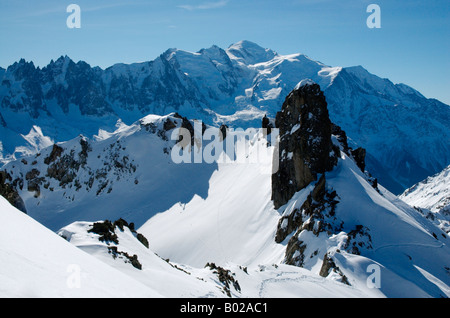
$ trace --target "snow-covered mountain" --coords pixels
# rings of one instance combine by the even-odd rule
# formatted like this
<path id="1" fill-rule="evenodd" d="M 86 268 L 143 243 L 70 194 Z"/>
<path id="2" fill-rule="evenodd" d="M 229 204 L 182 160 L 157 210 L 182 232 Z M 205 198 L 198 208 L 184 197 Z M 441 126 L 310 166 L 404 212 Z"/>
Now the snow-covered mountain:
<path id="1" fill-rule="evenodd" d="M 450 232 L 450 166 L 449 166 L 443 170 L 443 171 L 420 182 L 408 189 L 398 197 L 410 205 L 414 207 L 432 221 L 437 222 L 442 229 L 448 233 Z"/>
<path id="2" fill-rule="evenodd" d="M 26 285 L 27 276 L 21 276 L 18 264 L 26 249 L 17 258 L 8 259 L 11 247 L 5 242 L 15 239 L 22 223 L 30 223 L 32 217 L 59 234 L 48 233 L 48 247 L 64 243 L 64 254 L 67 245 L 63 238 L 84 251 L 88 262 L 102 261 L 109 271 L 118 270 L 134 283 L 129 283 L 130 295 L 160 295 L 166 297 L 447 297 L 450 293 L 450 252 L 448 235 L 435 224 L 380 185 L 366 170 L 364 148 L 353 148 L 342 129 L 330 123 L 324 94 L 313 81 L 303 81 L 288 95 L 274 121 L 268 121 L 272 131 L 256 130 L 238 131 L 223 127 L 213 129 L 175 113 L 163 116 L 149 115 L 130 125 L 121 123 L 112 134 L 102 130 L 92 139 L 82 136 L 49 147 L 36 154 L 6 164 L 4 181 L 14 187 L 23 199 L 28 216 L 12 208 L 3 200 L 1 211 L 8 210 L 4 217 L 13 224 L 1 241 L 0 254 L 8 265 L 0 270 L 0 277 L 12 285 L 16 281 Z M 33 221 L 30 232 L 35 233 L 34 250 L 38 252 L 42 227 Z M 178 147 L 180 127 L 194 134 L 194 138 L 182 139 L 183 148 Z M 280 201 L 276 194 L 285 189 L 294 189 Z M 178 155 L 191 163 L 175 163 Z M 52 283 L 56 283 L 67 278 L 56 275 Z M 40 262 L 40 270 L 53 265 Z M 208 154 L 215 159 L 210 164 Z M 21 240 L 16 245 L 26 246 Z"/>
<path id="3" fill-rule="evenodd" d="M 450 165 L 443 170 L 443 171 L 420 182 L 407 190 L 401 195 L 399 197 L 406 202 L 413 206 L 425 208 L 433 212 L 442 212 L 446 211 L 450 212 Z"/>
<path id="4" fill-rule="evenodd" d="M 353 288 L 324 278 L 303 268 L 271 263 L 253 267 L 209 262 L 196 266 L 184 263 L 178 263 L 154 253 L 154 243 L 135 229 L 157 212 L 187 203 L 193 198 L 209 197 L 208 184 L 212 174 L 218 172 L 218 164 L 200 164 L 177 165 L 172 162 L 169 152 L 176 142 L 169 137 L 177 127 L 191 127 L 186 119 L 174 114 L 167 116 L 150 115 L 131 126 L 122 125 L 112 134 L 105 133 L 93 141 L 81 136 L 73 140 L 52 146 L 35 156 L 30 156 L 6 165 L 7 181 L 16 186 L 26 203 L 28 216 L 12 207 L 4 198 L 0 197 L 1 220 L 10 225 L 7 231 L 2 231 L 0 254 L 4 266 L 0 269 L 1 297 L 164 297 L 175 298 L 232 297 L 252 298 L 265 297 L 376 297 L 383 295 L 376 291 Z M 267 164 L 255 163 L 244 164 L 238 160 L 223 166 L 240 167 L 236 172 L 251 167 L 260 173 L 268 168 L 270 178 L 272 151 L 256 153 L 257 145 L 267 150 L 267 139 L 252 132 L 252 141 L 259 141 L 251 148 L 251 155 L 269 155 Z M 56 234 L 31 218 L 31 216 L 55 230 Z M 193 129 L 198 129 L 201 137 L 203 127 L 191 122 Z M 272 228 L 277 223 L 275 218 L 265 226 Z M 206 220 L 201 223 L 206 227 L 215 227 Z M 130 224 L 120 217 L 140 222 Z M 229 130 L 227 138 L 231 138 L 233 133 Z M 243 159 L 250 155 L 244 152 Z M 29 260 L 24 266 L 23 259 Z"/>
<path id="5" fill-rule="evenodd" d="M 394 193 L 400 193 L 417 182 L 441 170 L 450 163 L 450 107 L 433 99 L 427 99 L 415 90 L 403 84 L 395 84 L 370 73 L 360 66 L 344 68 L 328 66 L 303 54 L 282 55 L 248 41 L 241 41 L 224 50 L 216 46 L 193 53 L 177 49 L 169 49 L 153 61 L 131 64 L 116 64 L 104 70 L 81 61 L 76 63 L 65 55 L 41 69 L 22 59 L 0 74 L 0 160 L 4 163 L 30 153 L 37 153 L 51 141 L 60 142 L 72 139 L 80 134 L 91 137 L 100 129 L 112 131 L 118 119 L 129 125 L 150 113 L 160 115 L 178 112 L 189 118 L 200 119 L 211 125 L 226 124 L 231 127 L 258 127 L 264 115 L 274 118 L 285 97 L 301 79 L 310 78 L 320 85 L 326 95 L 332 121 L 343 128 L 354 143 L 367 149 L 367 165 L 375 176 Z"/>

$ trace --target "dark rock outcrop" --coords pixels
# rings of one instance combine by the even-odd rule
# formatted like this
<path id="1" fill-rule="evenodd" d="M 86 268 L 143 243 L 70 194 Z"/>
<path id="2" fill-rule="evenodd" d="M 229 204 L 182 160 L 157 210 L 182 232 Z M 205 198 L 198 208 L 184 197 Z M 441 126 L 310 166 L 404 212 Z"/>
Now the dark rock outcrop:
<path id="1" fill-rule="evenodd" d="M 361 170 L 363 172 L 365 172 L 365 164 L 366 150 L 362 148 L 358 148 L 356 149 L 351 151 L 351 153 L 357 165 Z"/>
<path id="2" fill-rule="evenodd" d="M 332 129 L 332 124 L 329 118 L 327 103 L 319 85 L 308 81 L 305 85 L 298 85 L 287 97 L 282 107 L 282 111 L 277 114 L 275 125 L 280 130 L 279 157 L 279 169 L 272 177 L 272 198 L 276 209 L 287 203 L 294 194 L 304 188 L 313 181 L 317 180 L 317 176 L 331 170 L 336 165 L 339 152 L 338 148 L 334 146 L 331 139 Z"/>
<path id="3" fill-rule="evenodd" d="M 296 231 L 294 235 L 289 241 L 287 246 L 295 245 L 299 235 L 304 229 L 312 232 L 317 236 L 322 232 L 333 233 L 337 233 L 342 230 L 342 224 L 335 218 L 335 207 L 339 203 L 336 191 L 329 191 L 326 187 L 326 180 L 323 174 L 316 185 L 300 208 L 287 215 L 282 216 L 278 224 L 275 240 L 278 244 L 282 242 L 293 232 Z"/>
<path id="4" fill-rule="evenodd" d="M 348 139 L 345 131 L 339 126 L 333 123 L 332 124 L 332 135 L 336 136 L 336 137 L 340 144 L 344 153 L 348 155 L 350 155 L 350 148 L 348 144 Z"/>
<path id="5" fill-rule="evenodd" d="M 225 140 L 227 136 L 227 132 L 229 128 L 227 125 L 223 124 L 220 127 L 220 133 L 221 131 L 220 139 L 218 140 L 222 141 Z"/>
<path id="6" fill-rule="evenodd" d="M 227 296 L 231 298 L 232 297 L 231 290 L 232 285 L 237 292 L 241 292 L 241 288 L 238 282 L 235 278 L 235 274 L 228 270 L 216 265 L 215 263 L 207 263 L 204 268 L 209 267 L 211 271 L 212 270 L 214 274 L 216 274 L 220 282 L 224 285 L 223 289 Z"/>
<path id="7" fill-rule="evenodd" d="M 273 123 L 270 120 L 267 116 L 268 115 L 265 115 L 262 120 L 262 128 L 266 130 L 264 131 L 267 135 L 271 134 L 272 130 L 274 127 Z"/>
<path id="8" fill-rule="evenodd" d="M 347 240 L 343 248 L 352 254 L 357 255 L 361 255 L 361 249 L 369 250 L 373 249 L 372 243 L 372 239 L 370 233 L 370 229 L 364 226 L 360 225 L 356 225 L 355 229 L 351 231 L 347 235 Z"/>
<path id="9" fill-rule="evenodd" d="M 27 172 L 25 177 L 28 183 L 27 191 L 31 192 L 35 192 L 34 196 L 37 198 L 40 196 L 41 189 L 40 188 L 45 179 L 44 177 L 39 177 L 40 175 L 40 171 L 36 169 L 33 168 L 31 171 Z"/>
<path id="10" fill-rule="evenodd" d="M 120 231 L 124 231 L 126 226 L 131 231 L 142 244 L 148 248 L 148 240 L 141 234 L 136 232 L 134 227 L 134 223 L 129 223 L 121 218 L 113 222 L 106 220 L 102 222 L 96 222 L 92 224 L 92 228 L 88 230 L 88 233 L 94 233 L 99 235 L 99 241 L 105 242 L 107 245 L 108 253 L 111 254 L 114 259 L 120 258 L 124 259 L 125 263 L 129 263 L 137 269 L 142 270 L 142 264 L 140 263 L 136 254 L 131 255 L 126 252 L 118 250 L 118 246 L 119 242 L 116 232 L 117 227 Z"/>
<path id="11" fill-rule="evenodd" d="M 337 274 L 341 277 L 340 280 L 343 284 L 350 285 L 348 278 L 344 275 L 340 269 L 336 264 L 333 259 L 330 255 L 326 254 L 323 261 L 321 269 L 319 275 L 323 277 L 327 277 L 331 272 L 333 272 Z"/>
<path id="12" fill-rule="evenodd" d="M 44 163 L 48 165 L 53 162 L 59 157 L 60 157 L 63 152 L 64 151 L 62 147 L 61 147 L 56 144 L 54 144 L 52 150 L 50 154 L 47 158 L 44 159 Z"/>
<path id="13" fill-rule="evenodd" d="M 337 207 L 341 199 L 336 190 L 327 184 L 327 173 L 334 169 L 342 152 L 355 162 L 365 176 L 367 181 L 376 184 L 365 170 L 366 149 L 361 148 L 353 149 L 349 146 L 346 133 L 339 126 L 332 124 L 328 116 L 327 104 L 319 86 L 308 80 L 299 84 L 289 95 L 283 105 L 282 110 L 276 117 L 276 128 L 280 128 L 279 157 L 279 169 L 272 177 L 272 198 L 277 209 L 285 205 L 284 210 L 280 209 L 283 214 L 279 220 L 275 237 L 275 241 L 286 245 L 285 255 L 283 263 L 294 266 L 307 267 L 316 264 L 318 260 L 311 260 L 323 256 L 322 267 L 320 271 L 320 276 L 327 277 L 333 273 L 333 277 L 345 284 L 350 285 L 348 279 L 339 268 L 332 256 L 333 252 L 321 250 L 317 242 L 348 231 L 347 238 L 340 248 L 351 254 L 360 255 L 366 251 L 372 249 L 372 239 L 370 235 L 370 229 L 362 225 L 352 226 L 347 224 L 340 218 Z M 305 201 L 299 202 L 295 199 L 287 205 L 295 193 L 304 189 L 310 193 L 301 193 L 300 196 L 307 195 Z M 263 124 L 267 124 L 267 120 L 263 120 Z"/>
<path id="14" fill-rule="evenodd" d="M 10 184 L 8 183 L 12 181 L 12 180 L 11 176 L 6 172 L 4 171 L 0 171 L 0 195 L 7 199 L 9 203 L 19 210 L 25 213 L 27 213 L 27 211 L 24 202 L 15 188 Z"/>

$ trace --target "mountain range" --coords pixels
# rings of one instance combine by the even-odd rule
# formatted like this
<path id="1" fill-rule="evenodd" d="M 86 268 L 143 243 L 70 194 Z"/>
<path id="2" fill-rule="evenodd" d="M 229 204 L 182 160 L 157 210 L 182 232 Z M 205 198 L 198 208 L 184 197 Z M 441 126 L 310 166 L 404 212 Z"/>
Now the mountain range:
<path id="1" fill-rule="evenodd" d="M 421 213 L 434 222 L 439 225 L 440 228 L 448 234 L 450 230 L 450 165 L 441 172 L 429 177 L 410 188 L 400 195 L 399 198 L 415 208 Z"/>
<path id="2" fill-rule="evenodd" d="M 390 191 L 399 194 L 416 183 L 440 171 L 450 163 L 450 107 L 434 99 L 428 99 L 407 85 L 393 83 L 370 73 L 362 67 L 330 67 L 303 54 L 282 55 L 248 41 L 241 41 L 225 49 L 214 46 L 194 53 L 171 48 L 152 61 L 130 64 L 117 64 L 107 68 L 92 67 L 84 61 L 75 62 L 67 56 L 62 56 L 41 69 L 23 59 L 0 71 L 0 161 L 4 163 L 28 154 L 34 154 L 56 142 L 69 140 L 81 134 L 92 138 L 100 129 L 112 132 L 119 121 L 129 125 L 149 114 L 165 115 L 173 112 L 217 126 L 223 124 L 233 127 L 258 127 L 264 115 L 274 118 L 285 97 L 301 79 L 309 78 L 318 83 L 326 95 L 332 121 L 344 129 L 353 143 L 367 149 L 367 164 L 370 170 Z"/>

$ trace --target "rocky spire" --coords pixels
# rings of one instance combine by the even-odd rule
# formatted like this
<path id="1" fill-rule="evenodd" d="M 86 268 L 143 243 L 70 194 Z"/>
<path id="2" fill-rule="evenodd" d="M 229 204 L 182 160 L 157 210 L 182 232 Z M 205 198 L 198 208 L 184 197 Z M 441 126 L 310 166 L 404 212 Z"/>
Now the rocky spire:
<path id="1" fill-rule="evenodd" d="M 295 88 L 287 97 L 280 112 L 276 116 L 275 126 L 279 129 L 280 138 L 279 149 L 279 170 L 272 177 L 272 198 L 277 209 L 288 202 L 295 192 L 300 191 L 313 181 L 317 180 L 318 175 L 331 170 L 336 165 L 339 151 L 337 147 L 333 145 L 331 138 L 332 130 L 332 124 L 329 118 L 327 103 L 319 85 L 309 80 L 304 80 L 298 84 Z"/>
<path id="2" fill-rule="evenodd" d="M 7 199 L 10 203 L 12 205 L 22 212 L 27 213 L 27 211 L 24 202 L 20 196 L 15 188 L 8 183 L 12 180 L 12 179 L 10 175 L 6 172 L 4 171 L 0 171 L 0 195 Z"/>

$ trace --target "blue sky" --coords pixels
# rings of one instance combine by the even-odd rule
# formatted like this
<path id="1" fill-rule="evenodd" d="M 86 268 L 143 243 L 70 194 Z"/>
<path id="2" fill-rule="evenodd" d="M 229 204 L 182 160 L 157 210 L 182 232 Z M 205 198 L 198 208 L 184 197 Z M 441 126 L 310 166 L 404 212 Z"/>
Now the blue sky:
<path id="1" fill-rule="evenodd" d="M 418 90 L 427 97 L 439 99 L 450 105 L 450 2 L 446 0 L 417 1 L 413 0 L 188 0 L 0 0 L 0 66 L 4 68 L 22 58 L 33 61 L 37 66 L 43 66 L 62 55 L 69 55 L 74 61 L 83 60 L 92 65 L 105 68 L 119 62 L 128 63 L 152 60 L 169 48 L 197 51 L 215 44 L 223 48 L 241 40 L 249 40 L 276 51 L 281 54 L 302 53 L 331 66 L 346 66 L 361 65 L 376 75 L 409 85 Z M 70 3 L 78 4 L 81 9 L 81 29 L 67 29 L 66 20 L 69 15 L 65 10 Z M 369 29 L 366 24 L 368 4 L 379 4 L 381 11 L 381 29 Z"/>

